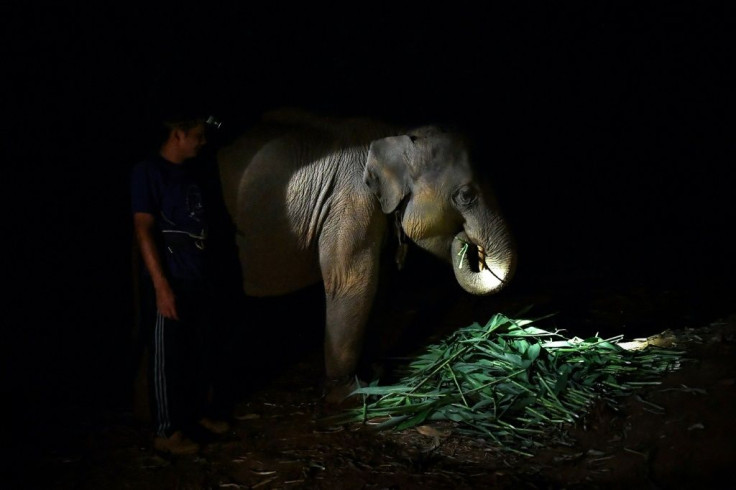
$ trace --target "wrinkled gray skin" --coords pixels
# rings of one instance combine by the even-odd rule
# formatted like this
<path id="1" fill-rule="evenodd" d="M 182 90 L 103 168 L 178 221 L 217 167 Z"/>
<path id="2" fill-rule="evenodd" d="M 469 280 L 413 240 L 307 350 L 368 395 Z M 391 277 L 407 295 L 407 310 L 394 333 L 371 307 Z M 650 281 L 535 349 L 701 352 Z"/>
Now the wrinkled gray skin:
<path id="1" fill-rule="evenodd" d="M 326 297 L 324 355 L 328 402 L 339 402 L 357 386 L 355 376 L 367 324 L 379 282 L 381 257 L 396 240 L 395 211 L 400 213 L 402 231 L 413 243 L 452 264 L 458 284 L 470 294 L 485 295 L 497 292 L 506 285 L 515 270 L 516 254 L 512 238 L 491 194 L 474 173 L 463 139 L 430 126 L 406 132 L 377 122 L 360 119 L 338 120 L 287 110 L 267 114 L 262 121 L 218 154 L 225 200 L 238 231 L 238 244 L 246 294 L 259 297 L 287 294 L 323 281 Z M 463 254 L 464 243 L 471 244 Z"/>

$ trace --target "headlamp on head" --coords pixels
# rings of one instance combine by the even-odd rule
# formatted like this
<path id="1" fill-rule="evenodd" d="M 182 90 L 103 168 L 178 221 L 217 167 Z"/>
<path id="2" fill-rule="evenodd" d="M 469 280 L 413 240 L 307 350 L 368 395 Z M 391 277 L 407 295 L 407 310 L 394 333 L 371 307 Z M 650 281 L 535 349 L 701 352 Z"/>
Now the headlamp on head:
<path id="1" fill-rule="evenodd" d="M 205 121 L 207 125 L 212 127 L 215 129 L 220 129 L 221 125 L 222 125 L 222 121 L 216 117 L 212 115 L 210 115 Z"/>

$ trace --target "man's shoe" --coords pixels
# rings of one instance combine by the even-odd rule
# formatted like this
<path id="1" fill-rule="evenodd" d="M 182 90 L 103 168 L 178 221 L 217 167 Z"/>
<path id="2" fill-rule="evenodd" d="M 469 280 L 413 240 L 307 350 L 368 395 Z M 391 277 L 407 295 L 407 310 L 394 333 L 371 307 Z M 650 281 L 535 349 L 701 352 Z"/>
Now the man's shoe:
<path id="1" fill-rule="evenodd" d="M 215 420 L 205 417 L 199 420 L 199 424 L 210 432 L 217 435 L 222 435 L 230 431 L 231 428 L 229 423 L 227 421 L 219 420 Z"/>
<path id="2" fill-rule="evenodd" d="M 193 455 L 198 453 L 200 448 L 197 443 L 185 437 L 181 431 L 177 431 L 167 438 L 167 437 L 158 436 L 154 438 L 154 448 L 158 451 L 175 455 Z"/>

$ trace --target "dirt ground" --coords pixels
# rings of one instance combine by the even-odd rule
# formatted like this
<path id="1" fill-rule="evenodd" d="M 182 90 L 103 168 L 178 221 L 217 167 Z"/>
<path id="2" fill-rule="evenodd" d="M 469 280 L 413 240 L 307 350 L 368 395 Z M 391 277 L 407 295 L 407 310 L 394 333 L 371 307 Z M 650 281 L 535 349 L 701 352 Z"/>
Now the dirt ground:
<path id="1" fill-rule="evenodd" d="M 152 450 L 150 427 L 138 418 L 132 400 L 126 396 L 104 405 L 86 406 L 83 397 L 70 396 L 60 407 L 50 407 L 38 430 L 43 436 L 15 451 L 18 459 L 4 477 L 10 488 L 59 489 L 293 489 L 598 488 L 705 488 L 729 477 L 736 458 L 736 428 L 732 418 L 736 408 L 736 318 L 729 299 L 712 290 L 678 291 L 646 285 L 621 288 L 594 282 L 570 280 L 564 284 L 537 284 L 512 290 L 494 300 L 471 298 L 440 290 L 433 296 L 404 301 L 392 314 L 409 326 L 392 340 L 407 354 L 444 337 L 451 329 L 467 325 L 470 318 L 486 321 L 494 311 L 510 313 L 530 303 L 541 313 L 558 311 L 557 326 L 566 328 L 571 335 L 624 334 L 627 339 L 650 336 L 669 330 L 676 347 L 687 351 L 680 368 L 663 377 L 661 385 L 644 388 L 639 393 L 620 400 L 617 410 L 600 405 L 566 430 L 567 442 L 551 441 L 532 457 L 520 456 L 493 446 L 489 441 L 457 434 L 452 424 L 434 424 L 400 432 L 376 432 L 369 426 L 330 426 L 319 423 L 325 413 L 318 386 L 322 362 L 316 326 L 302 325 L 303 330 L 259 339 L 260 348 L 272 351 L 272 362 L 248 367 L 251 382 L 239 396 L 232 433 L 219 439 L 201 438 L 204 450 L 197 457 L 162 457 Z M 413 345 L 401 339 L 414 338 Z M 417 332 L 425 328 L 423 339 Z"/>

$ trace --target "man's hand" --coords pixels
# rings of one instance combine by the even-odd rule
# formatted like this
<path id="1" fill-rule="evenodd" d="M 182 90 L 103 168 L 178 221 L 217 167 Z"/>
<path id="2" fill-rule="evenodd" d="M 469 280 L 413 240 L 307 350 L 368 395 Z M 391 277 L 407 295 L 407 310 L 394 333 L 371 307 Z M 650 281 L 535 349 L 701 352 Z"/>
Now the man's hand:
<path id="1" fill-rule="evenodd" d="M 176 307 L 176 299 L 174 293 L 166 281 L 165 283 L 156 287 L 156 303 L 158 311 L 163 317 L 168 319 L 179 320 L 178 313 Z"/>
<path id="2" fill-rule="evenodd" d="M 179 320 L 176 304 L 176 299 L 173 291 L 164 272 L 162 262 L 155 245 L 154 232 L 155 217 L 149 213 L 138 212 L 134 214 L 134 221 L 135 235 L 141 255 L 150 274 L 155 289 L 157 309 L 161 315 L 168 319 Z"/>

